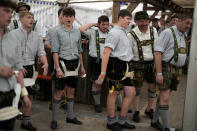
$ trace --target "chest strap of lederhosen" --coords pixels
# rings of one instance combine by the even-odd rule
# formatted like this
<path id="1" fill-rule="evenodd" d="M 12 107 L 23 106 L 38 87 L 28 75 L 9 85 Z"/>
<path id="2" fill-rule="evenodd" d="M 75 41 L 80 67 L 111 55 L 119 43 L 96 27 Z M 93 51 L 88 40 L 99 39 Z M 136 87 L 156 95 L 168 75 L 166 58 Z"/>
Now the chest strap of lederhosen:
<path id="1" fill-rule="evenodd" d="M 96 36 L 96 44 L 97 56 L 96 63 L 99 63 L 100 59 L 100 51 L 99 38 L 99 34 L 98 30 L 95 30 Z"/>
<path id="2" fill-rule="evenodd" d="M 152 52 L 154 58 L 154 31 L 152 25 L 150 28 L 150 36 L 151 40 Z"/>
<path id="3" fill-rule="evenodd" d="M 14 28 L 14 29 L 18 29 L 18 23 L 16 19 L 13 20 Z"/>
<path id="4" fill-rule="evenodd" d="M 140 40 L 139 39 L 135 33 L 136 32 L 132 31 L 130 32 L 136 41 L 137 43 L 138 50 L 140 62 L 143 62 L 144 60 L 143 56 L 143 52 Z M 150 27 L 150 33 L 151 43 L 153 58 L 154 56 L 154 36 L 153 27 Z"/>
<path id="5" fill-rule="evenodd" d="M 32 27 L 32 31 L 34 31 L 37 23 L 37 19 L 36 21 L 35 19 Z"/>
<path id="6" fill-rule="evenodd" d="M 186 46 L 186 49 L 182 47 L 180 48 L 178 48 L 178 43 L 174 29 L 171 27 L 170 29 L 172 33 L 174 40 L 174 54 L 168 62 L 170 63 L 174 57 L 174 60 L 177 64 L 178 60 L 178 55 L 179 53 L 184 54 L 186 54 L 188 50 L 188 46 L 186 38 L 186 36 L 184 37 Z"/>
<path id="7" fill-rule="evenodd" d="M 143 53 L 141 43 L 139 39 L 135 33 L 134 31 L 130 31 L 131 34 L 135 40 L 136 40 L 138 49 L 139 57 L 139 61 L 142 62 L 144 61 Z"/>

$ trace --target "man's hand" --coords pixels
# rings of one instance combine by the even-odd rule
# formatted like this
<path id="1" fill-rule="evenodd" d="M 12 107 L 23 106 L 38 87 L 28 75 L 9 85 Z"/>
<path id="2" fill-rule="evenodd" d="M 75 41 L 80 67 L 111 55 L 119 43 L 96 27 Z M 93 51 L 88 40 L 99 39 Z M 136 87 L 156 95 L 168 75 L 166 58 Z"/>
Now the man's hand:
<path id="1" fill-rule="evenodd" d="M 15 74 L 12 68 L 10 67 L 4 66 L 0 68 L 0 74 L 2 77 L 9 78 L 13 76 Z"/>
<path id="2" fill-rule="evenodd" d="M 157 74 L 156 78 L 156 82 L 159 84 L 163 84 L 163 75 L 159 75 L 159 77 Z"/>
<path id="3" fill-rule="evenodd" d="M 23 99 L 24 103 L 26 107 L 30 107 L 30 109 L 32 105 L 31 101 L 30 101 L 28 96 L 24 96 Z"/>
<path id="4" fill-rule="evenodd" d="M 22 71 L 23 75 L 23 76 L 27 76 L 25 75 L 28 73 L 26 69 L 24 68 L 19 70 Z"/>
<path id="5" fill-rule="evenodd" d="M 42 67 L 43 71 L 43 75 L 47 75 L 48 71 L 48 64 L 44 64 Z"/>
<path id="6" fill-rule="evenodd" d="M 57 71 L 56 69 L 56 77 L 59 78 L 63 78 L 64 76 L 64 74 L 61 69 Z"/>
<path id="7" fill-rule="evenodd" d="M 98 78 L 95 82 L 96 85 L 101 86 L 103 84 L 105 77 L 105 75 L 104 74 L 100 74 Z"/>
<path id="8" fill-rule="evenodd" d="M 24 79 L 23 72 L 21 71 L 19 71 L 17 75 L 17 81 L 23 88 L 24 84 Z"/>
<path id="9" fill-rule="evenodd" d="M 86 72 L 84 68 L 84 67 L 81 66 L 81 76 L 83 76 L 87 73 Z"/>

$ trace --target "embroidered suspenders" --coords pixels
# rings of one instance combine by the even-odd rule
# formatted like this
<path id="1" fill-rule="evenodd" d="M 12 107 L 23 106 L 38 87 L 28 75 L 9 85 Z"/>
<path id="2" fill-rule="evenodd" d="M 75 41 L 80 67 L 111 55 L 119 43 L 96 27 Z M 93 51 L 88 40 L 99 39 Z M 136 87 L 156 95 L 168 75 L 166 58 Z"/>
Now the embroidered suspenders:
<path id="1" fill-rule="evenodd" d="M 97 58 L 96 63 L 99 63 L 100 59 L 100 43 L 104 44 L 105 42 L 105 38 L 99 38 L 99 34 L 98 30 L 95 30 L 96 36 L 96 46 L 97 54 Z"/>
<path id="2" fill-rule="evenodd" d="M 154 52 L 154 38 L 153 27 L 150 27 L 150 36 L 151 40 L 140 41 L 138 37 L 137 36 L 134 31 L 130 31 L 131 35 L 133 36 L 137 43 L 138 50 L 139 56 L 139 61 L 142 62 L 144 61 L 143 53 L 142 46 L 144 46 L 149 45 L 149 41 L 151 43 L 152 51 L 153 54 Z"/>
<path id="3" fill-rule="evenodd" d="M 99 34 L 98 30 L 95 30 L 96 36 L 96 42 L 97 56 L 96 63 L 99 63 L 100 59 L 100 51 L 99 38 Z"/>
<path id="4" fill-rule="evenodd" d="M 186 48 L 181 47 L 179 48 L 178 49 L 178 44 L 175 32 L 173 28 L 171 27 L 170 29 L 172 32 L 174 40 L 174 54 L 170 60 L 168 61 L 171 62 L 171 61 L 174 57 L 174 60 L 177 64 L 178 60 L 178 56 L 179 52 L 181 54 L 186 54 L 188 50 L 188 46 L 186 38 L 186 37 L 185 35 L 185 40 Z"/>

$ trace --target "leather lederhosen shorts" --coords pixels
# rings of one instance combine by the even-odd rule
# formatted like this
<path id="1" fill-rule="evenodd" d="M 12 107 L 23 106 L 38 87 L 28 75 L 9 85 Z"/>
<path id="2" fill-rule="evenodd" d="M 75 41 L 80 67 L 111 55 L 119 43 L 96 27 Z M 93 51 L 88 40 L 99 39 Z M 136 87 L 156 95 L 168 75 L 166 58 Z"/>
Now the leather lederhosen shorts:
<path id="1" fill-rule="evenodd" d="M 107 70 L 107 76 L 109 79 L 109 88 L 111 89 L 113 86 L 117 92 L 118 91 L 122 90 L 123 86 L 133 86 L 133 80 L 127 77 L 124 79 L 122 78 L 124 78 L 127 67 L 127 63 L 129 66 L 129 70 L 133 70 L 132 67 L 132 65 L 128 62 L 123 61 L 118 59 L 118 58 L 113 57 L 109 57 L 109 60 Z"/>
<path id="2" fill-rule="evenodd" d="M 143 81 L 145 80 L 149 83 L 155 83 L 155 74 L 154 65 L 154 61 L 146 61 L 142 62 L 136 61 L 132 61 L 132 63 L 134 70 L 134 75 L 135 79 L 134 80 L 134 84 L 136 88 L 139 88 L 143 86 Z"/>
<path id="3" fill-rule="evenodd" d="M 67 85 L 69 87 L 73 88 L 77 88 L 78 81 L 78 77 L 76 76 L 70 76 L 63 78 L 59 78 L 55 77 L 54 82 L 55 80 L 55 88 L 59 90 L 63 90 L 65 85 Z M 64 61 L 65 67 L 66 65 L 67 70 L 72 71 L 73 71 L 78 67 L 79 61 L 78 59 L 71 60 L 67 60 L 60 58 L 58 59 Z M 64 72 L 61 63 L 59 63 L 60 65 L 61 70 Z"/>
<path id="4" fill-rule="evenodd" d="M 157 84 L 157 86 L 159 89 L 160 90 L 167 90 L 169 89 L 173 90 L 177 90 L 177 87 L 179 83 L 180 79 L 182 75 L 182 67 L 177 67 L 170 64 L 166 62 L 162 62 L 162 69 L 163 77 L 164 81 L 163 79 L 163 84 L 161 85 Z"/>

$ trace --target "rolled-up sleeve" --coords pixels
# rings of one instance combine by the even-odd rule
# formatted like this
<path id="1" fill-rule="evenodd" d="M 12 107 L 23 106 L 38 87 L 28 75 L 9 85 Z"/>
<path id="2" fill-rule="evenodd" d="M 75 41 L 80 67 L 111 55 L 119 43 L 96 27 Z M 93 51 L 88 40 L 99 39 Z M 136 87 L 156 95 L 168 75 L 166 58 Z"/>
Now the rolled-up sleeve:
<path id="1" fill-rule="evenodd" d="M 158 40 L 155 45 L 154 50 L 154 51 L 158 51 L 163 53 L 164 52 L 166 47 L 169 42 L 171 36 L 170 35 L 168 30 L 166 30 L 162 32 L 161 33 L 158 38 Z"/>
<path id="2" fill-rule="evenodd" d="M 108 47 L 112 49 L 113 50 L 114 50 L 116 46 L 119 42 L 119 36 L 115 34 L 117 33 L 113 32 L 110 32 L 107 37 L 105 43 L 105 47 Z"/>
<path id="3" fill-rule="evenodd" d="M 44 45 L 42 39 L 42 37 L 39 37 L 38 40 L 39 45 L 38 48 L 37 52 L 38 50 L 37 54 L 39 57 L 45 55 L 46 55 L 46 53 L 44 49 Z"/>
<path id="4" fill-rule="evenodd" d="M 51 39 L 52 44 L 51 51 L 53 53 L 55 53 L 59 52 L 59 47 L 60 45 L 58 37 L 58 33 L 59 32 L 55 31 L 52 36 Z"/>
<path id="5" fill-rule="evenodd" d="M 85 33 L 86 36 L 90 39 L 91 38 L 91 34 L 93 34 L 93 31 L 96 32 L 92 29 L 88 29 Z"/>

